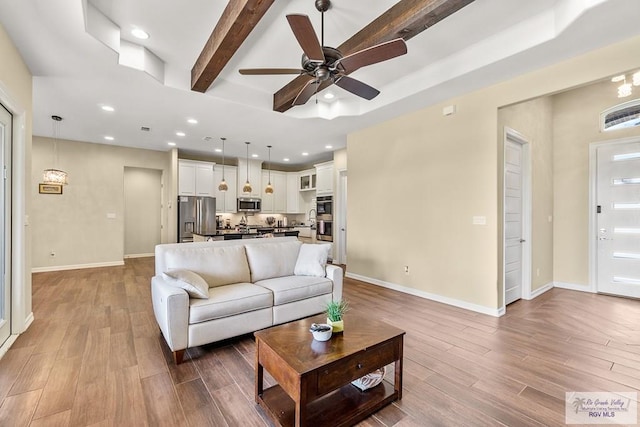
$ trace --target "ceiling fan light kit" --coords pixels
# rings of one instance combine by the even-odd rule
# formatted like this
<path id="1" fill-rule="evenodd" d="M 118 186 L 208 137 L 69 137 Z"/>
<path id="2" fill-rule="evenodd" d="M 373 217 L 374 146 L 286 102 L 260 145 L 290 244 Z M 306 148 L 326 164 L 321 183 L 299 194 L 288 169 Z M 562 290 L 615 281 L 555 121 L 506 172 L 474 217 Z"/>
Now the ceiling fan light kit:
<path id="1" fill-rule="evenodd" d="M 240 74 L 247 75 L 267 75 L 290 74 L 306 75 L 308 79 L 293 100 L 293 105 L 304 105 L 312 96 L 333 83 L 351 93 L 367 100 L 375 98 L 380 92 L 376 89 L 347 75 L 362 67 L 385 61 L 407 53 L 407 47 L 405 41 L 400 38 L 378 44 L 344 56 L 338 49 L 324 45 L 324 14 L 331 6 L 331 0 L 315 0 L 315 7 L 321 14 L 321 40 L 320 42 L 308 16 L 301 14 L 293 14 L 287 15 L 288 22 L 299 44 L 303 51 L 301 63 L 301 69 L 239 69 Z"/>

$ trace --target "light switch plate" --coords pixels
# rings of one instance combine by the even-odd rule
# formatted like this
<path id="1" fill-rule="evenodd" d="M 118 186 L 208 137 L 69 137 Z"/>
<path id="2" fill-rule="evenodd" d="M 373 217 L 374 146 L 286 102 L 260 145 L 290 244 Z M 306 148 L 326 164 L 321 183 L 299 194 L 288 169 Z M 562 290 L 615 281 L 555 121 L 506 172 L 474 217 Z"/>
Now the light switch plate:
<path id="1" fill-rule="evenodd" d="M 486 217 L 484 216 L 474 216 L 473 219 L 473 225 L 486 225 Z"/>
<path id="2" fill-rule="evenodd" d="M 110 219 L 116 219 L 116 214 L 114 213 L 107 213 L 107 218 Z"/>

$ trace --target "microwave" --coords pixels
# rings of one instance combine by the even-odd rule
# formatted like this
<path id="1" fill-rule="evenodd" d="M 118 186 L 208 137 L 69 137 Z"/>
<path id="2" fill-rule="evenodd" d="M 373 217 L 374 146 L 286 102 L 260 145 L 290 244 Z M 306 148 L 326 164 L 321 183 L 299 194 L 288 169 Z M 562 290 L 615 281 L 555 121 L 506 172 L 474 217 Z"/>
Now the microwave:
<path id="1" fill-rule="evenodd" d="M 237 198 L 237 212 L 261 212 L 261 198 Z"/>

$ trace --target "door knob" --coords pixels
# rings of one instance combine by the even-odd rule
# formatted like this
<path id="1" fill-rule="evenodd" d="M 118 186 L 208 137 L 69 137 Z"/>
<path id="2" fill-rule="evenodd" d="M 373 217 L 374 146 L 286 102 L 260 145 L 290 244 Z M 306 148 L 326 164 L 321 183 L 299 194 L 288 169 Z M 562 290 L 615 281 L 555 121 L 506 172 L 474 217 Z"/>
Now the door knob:
<path id="1" fill-rule="evenodd" d="M 520 243 L 523 243 L 527 241 L 524 239 L 520 239 Z"/>

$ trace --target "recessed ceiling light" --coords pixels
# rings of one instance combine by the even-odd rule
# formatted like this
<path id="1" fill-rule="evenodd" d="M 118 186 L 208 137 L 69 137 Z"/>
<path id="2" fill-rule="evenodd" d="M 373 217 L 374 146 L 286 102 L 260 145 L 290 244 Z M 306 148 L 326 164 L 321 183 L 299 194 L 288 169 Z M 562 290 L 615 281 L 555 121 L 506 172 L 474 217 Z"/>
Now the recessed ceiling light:
<path id="1" fill-rule="evenodd" d="M 256 158 L 260 156 L 257 154 L 252 154 L 252 157 L 255 158 Z"/>
<path id="2" fill-rule="evenodd" d="M 168 142 L 168 145 L 171 146 L 176 146 L 176 143 L 174 142 Z"/>
<path id="3" fill-rule="evenodd" d="M 217 147 L 214 151 L 219 153 L 222 152 L 222 149 L 218 148 Z"/>
<path id="4" fill-rule="evenodd" d="M 291 160 L 288 158 L 283 158 L 284 163 L 285 162 L 289 162 Z"/>
<path id="5" fill-rule="evenodd" d="M 183 137 L 187 134 L 183 133 L 185 132 L 180 131 L 176 132 L 176 135 L 180 137 Z"/>
<path id="6" fill-rule="evenodd" d="M 333 93 L 329 92 L 328 92 L 324 94 L 324 98 L 327 99 L 332 99 L 336 96 Z"/>
<path id="7" fill-rule="evenodd" d="M 149 34 L 143 30 L 139 28 L 135 28 L 131 30 L 131 34 L 135 37 L 142 40 L 145 40 L 149 38 Z"/>
<path id="8" fill-rule="evenodd" d="M 326 145 L 325 148 L 327 149 L 331 149 L 334 147 L 331 145 Z"/>
<path id="9" fill-rule="evenodd" d="M 196 124 L 199 122 L 196 119 L 190 118 L 186 120 L 188 121 L 187 122 L 191 124 Z"/>
<path id="10" fill-rule="evenodd" d="M 104 136 L 104 139 L 109 141 L 113 141 L 114 139 L 114 137 L 112 136 Z"/>
<path id="11" fill-rule="evenodd" d="M 116 110 L 112 107 L 108 105 L 104 105 L 100 107 L 102 108 L 101 109 L 108 112 L 112 112 Z"/>
<path id="12" fill-rule="evenodd" d="M 307 156 L 310 154 L 308 152 L 304 152 L 303 151 L 302 156 Z"/>

